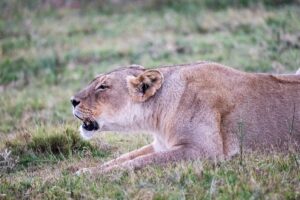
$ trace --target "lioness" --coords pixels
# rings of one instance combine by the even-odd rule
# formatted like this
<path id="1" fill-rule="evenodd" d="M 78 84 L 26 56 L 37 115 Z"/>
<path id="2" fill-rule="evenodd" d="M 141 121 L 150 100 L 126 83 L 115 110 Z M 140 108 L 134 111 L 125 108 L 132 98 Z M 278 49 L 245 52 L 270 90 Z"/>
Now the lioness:
<path id="1" fill-rule="evenodd" d="M 272 148 L 282 150 L 291 142 L 297 146 L 300 142 L 300 75 L 279 75 L 246 73 L 216 63 L 206 62 L 163 67 L 155 69 L 146 69 L 140 66 L 132 66 L 115 70 L 111 72 L 97 76 L 87 87 L 72 97 L 71 102 L 73 106 L 73 114 L 83 122 L 80 128 L 81 134 L 84 138 L 89 138 L 97 131 L 115 131 L 124 132 L 147 131 L 153 135 L 154 141 L 150 144 L 139 149 L 123 155 L 98 167 L 88 168 L 89 172 L 95 173 L 99 171 L 109 171 L 116 168 L 140 168 L 150 164 L 159 164 L 188 159 L 202 158 L 223 159 L 238 153 L 241 146 L 245 149 L 250 150 L 262 149 L 267 150 Z"/>

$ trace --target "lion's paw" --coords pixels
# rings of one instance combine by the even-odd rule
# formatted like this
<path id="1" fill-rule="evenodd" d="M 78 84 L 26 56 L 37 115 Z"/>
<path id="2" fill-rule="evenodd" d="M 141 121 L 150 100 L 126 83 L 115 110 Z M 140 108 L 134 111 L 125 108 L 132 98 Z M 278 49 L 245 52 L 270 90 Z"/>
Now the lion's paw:
<path id="1" fill-rule="evenodd" d="M 85 174 L 92 174 L 92 170 L 89 168 L 81 168 L 83 169 L 79 169 L 79 170 L 75 172 L 75 175 L 79 176 Z"/>

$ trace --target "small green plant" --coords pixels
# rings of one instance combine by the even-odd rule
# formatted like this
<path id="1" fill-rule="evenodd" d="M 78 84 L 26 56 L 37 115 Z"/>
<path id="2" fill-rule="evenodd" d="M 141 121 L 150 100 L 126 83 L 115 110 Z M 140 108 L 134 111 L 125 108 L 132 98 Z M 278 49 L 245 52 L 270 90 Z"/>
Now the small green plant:
<path id="1" fill-rule="evenodd" d="M 50 161 L 55 161 L 61 159 L 67 159 L 73 156 L 83 156 L 87 154 L 91 154 L 93 156 L 105 157 L 110 153 L 106 150 L 101 150 L 95 145 L 89 142 L 82 139 L 77 130 L 66 128 L 61 131 L 45 132 L 48 130 L 38 130 L 32 134 L 26 132 L 20 135 L 13 140 L 6 141 L 6 146 L 12 153 L 12 155 L 19 155 L 19 164 L 22 165 L 28 166 L 29 164 L 43 162 L 48 159 Z"/>

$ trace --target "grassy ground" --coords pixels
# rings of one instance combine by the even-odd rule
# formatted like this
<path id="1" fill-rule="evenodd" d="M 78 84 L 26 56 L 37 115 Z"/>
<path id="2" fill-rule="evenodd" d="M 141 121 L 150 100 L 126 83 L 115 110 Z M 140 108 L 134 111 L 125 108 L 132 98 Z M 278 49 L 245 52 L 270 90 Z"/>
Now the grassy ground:
<path id="1" fill-rule="evenodd" d="M 217 164 L 201 161 L 177 164 L 164 167 L 149 167 L 137 172 L 119 172 L 96 177 L 75 177 L 72 172 L 74 168 L 91 166 L 105 161 L 150 142 L 151 138 L 145 134 L 133 135 L 121 135 L 117 133 L 105 133 L 89 142 L 82 141 L 77 134 L 79 122 L 72 117 L 69 98 L 97 74 L 131 63 L 152 67 L 167 64 L 175 64 L 205 60 L 216 61 L 246 71 L 281 73 L 293 72 L 300 67 L 300 6 L 289 4 L 275 7 L 253 5 L 249 7 L 208 9 L 191 5 L 182 8 L 174 7 L 165 7 L 158 9 L 136 9 L 131 12 L 102 12 L 96 9 L 82 10 L 59 9 L 34 12 L 24 9 L 22 13 L 13 17 L 1 16 L 0 21 L 0 149 L 0 199 L 30 198 L 37 199 L 95 199 L 220 199 L 300 199 L 300 186 L 299 153 L 263 155 L 251 153 L 245 155 L 242 165 L 239 158 Z M 8 155 L 7 148 L 13 152 Z"/>

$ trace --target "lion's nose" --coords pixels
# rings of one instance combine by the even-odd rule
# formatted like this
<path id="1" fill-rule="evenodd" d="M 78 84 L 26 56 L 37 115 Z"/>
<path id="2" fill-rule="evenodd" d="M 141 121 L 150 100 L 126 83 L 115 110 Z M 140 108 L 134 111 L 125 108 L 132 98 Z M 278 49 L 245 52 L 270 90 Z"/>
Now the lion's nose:
<path id="1" fill-rule="evenodd" d="M 70 100 L 72 104 L 74 107 L 75 108 L 79 103 L 80 105 L 80 101 L 75 99 L 76 98 L 71 98 L 71 100 Z"/>

